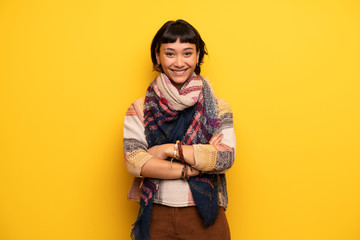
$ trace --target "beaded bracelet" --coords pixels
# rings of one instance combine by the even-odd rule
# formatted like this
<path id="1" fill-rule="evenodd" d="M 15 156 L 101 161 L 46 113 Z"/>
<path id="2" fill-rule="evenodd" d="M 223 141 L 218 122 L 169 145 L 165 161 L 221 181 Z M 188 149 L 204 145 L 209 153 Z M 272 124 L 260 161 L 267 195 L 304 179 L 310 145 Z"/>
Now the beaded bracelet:
<path id="1" fill-rule="evenodd" d="M 172 168 L 172 163 L 174 159 L 179 160 L 180 160 L 181 163 L 185 163 L 185 159 L 184 158 L 182 146 L 184 143 L 178 140 L 177 140 L 174 146 L 173 158 L 172 156 L 171 161 L 171 166 Z M 179 155 L 179 156 L 176 155 L 180 154 Z"/>
<path id="2" fill-rule="evenodd" d="M 177 159 L 178 157 L 177 158 L 178 146 L 177 142 L 174 146 L 173 158 Z"/>
<path id="3" fill-rule="evenodd" d="M 177 142 L 174 146 L 173 158 L 172 156 L 171 161 L 171 167 L 172 169 L 172 164 L 174 159 L 178 159 L 177 154 L 178 149 L 178 145 Z"/>

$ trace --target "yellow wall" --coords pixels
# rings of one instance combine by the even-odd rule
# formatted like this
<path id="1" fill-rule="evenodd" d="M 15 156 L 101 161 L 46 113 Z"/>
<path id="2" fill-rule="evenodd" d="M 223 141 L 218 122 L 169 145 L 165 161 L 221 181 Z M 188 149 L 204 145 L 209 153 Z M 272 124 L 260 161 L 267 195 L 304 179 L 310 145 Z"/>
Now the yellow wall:
<path id="1" fill-rule="evenodd" d="M 227 213 L 234 240 L 360 240 L 360 110 L 360 3 L 355 0 L 332 0 L 220 1 L 216 0 L 150 1 L 91 1 L 1 0 L 0 5 L 0 204 L 0 240 L 107 240 L 128 239 L 130 228 L 137 215 L 137 205 L 125 199 L 132 178 L 123 165 L 122 132 L 124 114 L 129 104 L 143 95 L 147 86 L 156 74 L 152 70 L 149 52 L 151 39 L 159 27 L 168 19 L 185 18 L 199 30 L 207 44 L 210 56 L 205 59 L 203 74 L 212 82 L 215 92 L 229 102 L 233 107 L 238 144 L 236 163 L 228 175 L 230 203 Z"/>

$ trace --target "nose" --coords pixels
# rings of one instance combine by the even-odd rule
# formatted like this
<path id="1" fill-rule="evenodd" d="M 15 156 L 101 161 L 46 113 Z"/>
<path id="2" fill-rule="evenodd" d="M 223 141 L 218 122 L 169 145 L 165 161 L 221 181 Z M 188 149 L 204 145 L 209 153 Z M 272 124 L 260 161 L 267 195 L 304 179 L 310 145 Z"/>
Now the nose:
<path id="1" fill-rule="evenodd" d="M 177 56 L 176 60 L 174 65 L 179 68 L 183 67 L 184 66 L 184 62 L 182 56 Z"/>

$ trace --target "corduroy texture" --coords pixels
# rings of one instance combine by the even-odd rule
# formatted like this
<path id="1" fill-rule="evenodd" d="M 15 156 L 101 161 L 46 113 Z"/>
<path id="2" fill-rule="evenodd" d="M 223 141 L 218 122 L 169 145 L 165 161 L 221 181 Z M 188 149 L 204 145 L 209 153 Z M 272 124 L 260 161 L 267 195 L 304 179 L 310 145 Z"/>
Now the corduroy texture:
<path id="1" fill-rule="evenodd" d="M 146 93 L 144 113 L 145 133 L 146 138 L 149 148 L 153 146 L 168 143 L 175 143 L 176 140 L 181 140 L 188 144 L 207 144 L 215 132 L 220 123 L 218 116 L 218 108 L 216 99 L 208 83 L 199 76 L 193 74 L 179 91 L 175 88 L 165 74 L 160 74 L 150 85 Z M 198 210 L 204 221 L 204 225 L 208 226 L 214 223 L 217 217 L 218 203 L 217 178 L 210 174 L 189 178 L 189 185 Z M 141 192 L 140 208 L 138 218 L 134 225 L 131 235 L 133 239 L 140 240 L 149 238 L 149 232 L 150 218 L 147 214 L 151 214 L 152 201 L 149 197 L 155 195 L 157 179 L 148 179 L 143 182 L 149 183 L 148 181 L 153 183 L 153 188 L 143 185 Z"/>
<path id="2" fill-rule="evenodd" d="M 215 223 L 210 226 L 206 227 L 203 225 L 201 216 L 198 214 L 198 210 L 194 206 L 190 207 L 183 207 L 175 208 L 157 204 L 154 204 L 153 207 L 150 228 L 150 235 L 152 239 L 163 240 L 185 239 L 200 240 L 230 240 L 230 231 L 225 212 L 223 208 L 219 206 L 219 212 Z"/>

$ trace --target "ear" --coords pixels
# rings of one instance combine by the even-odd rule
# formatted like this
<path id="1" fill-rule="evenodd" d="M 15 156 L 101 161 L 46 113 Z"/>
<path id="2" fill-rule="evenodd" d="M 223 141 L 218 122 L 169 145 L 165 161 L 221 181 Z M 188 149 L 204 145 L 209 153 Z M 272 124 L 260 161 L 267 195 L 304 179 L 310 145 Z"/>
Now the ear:
<path id="1" fill-rule="evenodd" d="M 162 64 L 160 62 L 160 58 L 159 53 L 156 53 L 156 57 L 157 63 L 158 65 Z"/>
<path id="2" fill-rule="evenodd" d="M 199 51 L 198 49 L 197 54 L 197 64 L 199 64 L 199 63 L 200 49 Z"/>

